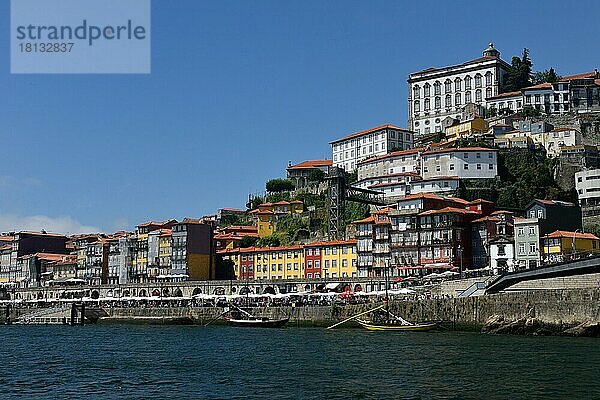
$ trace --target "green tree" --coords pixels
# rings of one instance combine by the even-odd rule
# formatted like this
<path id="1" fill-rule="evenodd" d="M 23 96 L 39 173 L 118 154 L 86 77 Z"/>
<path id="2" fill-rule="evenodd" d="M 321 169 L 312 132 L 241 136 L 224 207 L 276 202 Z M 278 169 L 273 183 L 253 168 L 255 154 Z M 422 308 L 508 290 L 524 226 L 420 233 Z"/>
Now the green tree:
<path id="1" fill-rule="evenodd" d="M 276 178 L 270 180 L 266 182 L 266 191 L 273 193 L 277 193 L 286 191 L 290 191 L 294 189 L 294 184 L 291 180 L 287 179 Z"/>
<path id="2" fill-rule="evenodd" d="M 511 65 L 506 75 L 503 90 L 504 92 L 517 91 L 531 85 L 532 67 L 532 63 L 529 56 L 529 50 L 525 47 L 521 57 L 515 56 L 512 58 Z"/>
<path id="3" fill-rule="evenodd" d="M 308 177 L 307 177 L 309 182 L 322 182 L 324 181 L 324 177 L 325 175 L 323 170 L 319 169 L 314 169 L 309 172 Z"/>
<path id="4" fill-rule="evenodd" d="M 243 236 L 241 240 L 240 241 L 240 247 L 244 248 L 251 247 L 255 246 L 259 238 L 250 236 Z"/>
<path id="5" fill-rule="evenodd" d="M 536 71 L 533 75 L 533 80 L 536 84 L 541 83 L 554 83 L 560 80 L 562 77 L 556 74 L 555 70 L 552 68 L 541 71 Z"/>
<path id="6" fill-rule="evenodd" d="M 275 247 L 280 246 L 281 241 L 280 240 L 276 235 L 270 235 L 260 238 L 257 242 L 257 246 L 260 247 Z"/>

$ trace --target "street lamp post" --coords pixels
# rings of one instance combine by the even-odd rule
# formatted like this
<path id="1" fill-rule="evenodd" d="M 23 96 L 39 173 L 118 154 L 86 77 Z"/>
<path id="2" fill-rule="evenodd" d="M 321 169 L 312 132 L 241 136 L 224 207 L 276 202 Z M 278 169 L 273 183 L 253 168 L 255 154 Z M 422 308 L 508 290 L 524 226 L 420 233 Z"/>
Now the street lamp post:
<path id="1" fill-rule="evenodd" d="M 463 252 L 462 245 L 459 244 L 457 248 L 460 259 L 460 264 L 459 275 L 462 280 L 463 276 Z"/>

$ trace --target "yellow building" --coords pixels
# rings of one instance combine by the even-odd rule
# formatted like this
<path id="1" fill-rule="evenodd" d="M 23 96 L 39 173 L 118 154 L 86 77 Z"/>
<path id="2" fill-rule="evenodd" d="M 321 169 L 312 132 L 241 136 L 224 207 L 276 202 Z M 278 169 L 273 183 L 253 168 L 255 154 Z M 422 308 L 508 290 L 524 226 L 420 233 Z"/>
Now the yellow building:
<path id="1" fill-rule="evenodd" d="M 172 233 L 171 229 L 161 229 L 159 240 L 159 260 L 160 270 L 165 269 L 165 271 L 160 271 L 161 273 L 163 272 L 166 274 L 171 265 L 172 244 Z"/>
<path id="2" fill-rule="evenodd" d="M 483 134 L 487 132 L 488 126 L 487 122 L 481 118 L 474 118 L 474 119 L 456 124 L 445 129 L 445 137 L 447 141 L 453 141 L 458 139 L 475 135 L 479 135 Z"/>
<path id="3" fill-rule="evenodd" d="M 278 280 L 293 279 L 300 279 L 304 277 L 304 255 L 303 246 L 299 245 L 287 246 L 261 248 L 256 248 L 253 254 L 255 270 L 255 279 L 260 280 L 274 279 Z"/>
<path id="4" fill-rule="evenodd" d="M 321 267 L 322 269 L 321 276 L 325 278 L 350 277 L 357 277 L 357 270 L 356 266 L 357 262 L 356 240 L 348 240 L 346 241 L 341 241 L 319 242 L 321 257 Z"/>
<path id="5" fill-rule="evenodd" d="M 562 261 L 565 257 L 576 253 L 593 254 L 600 254 L 600 239 L 591 233 L 587 233 L 564 231 L 557 230 L 543 237 L 543 252 L 550 261 Z"/>
<path id="6" fill-rule="evenodd" d="M 258 229 L 258 234 L 260 238 L 273 234 L 276 229 L 276 225 L 277 217 L 283 215 L 300 214 L 304 212 L 303 202 L 296 200 L 290 202 L 286 201 L 281 201 L 274 203 L 269 202 L 260 204 L 257 209 L 250 211 L 251 214 L 255 215 Z"/>

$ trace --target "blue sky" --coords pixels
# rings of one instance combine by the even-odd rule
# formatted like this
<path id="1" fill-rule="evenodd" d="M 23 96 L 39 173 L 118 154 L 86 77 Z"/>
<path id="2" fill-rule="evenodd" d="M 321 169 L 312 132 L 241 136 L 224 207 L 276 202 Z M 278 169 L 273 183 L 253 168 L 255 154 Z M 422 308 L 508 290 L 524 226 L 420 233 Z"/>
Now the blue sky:
<path id="1" fill-rule="evenodd" d="M 152 73 L 148 75 L 11 75 L 9 53 L 9 3 L 5 0 L 0 3 L 0 67 L 0 136 L 3 146 L 0 174 L 0 231 L 17 228 L 59 230 L 71 233 L 97 229 L 110 232 L 152 219 L 198 217 L 222 207 L 243 207 L 248 193 L 263 190 L 266 179 L 285 175 L 286 163 L 330 156 L 329 141 L 352 132 L 388 122 L 406 127 L 406 80 L 409 73 L 433 66 L 444 66 L 479 57 L 489 41 L 493 41 L 506 61 L 526 47 L 530 48 L 535 70 L 552 66 L 561 74 L 584 72 L 599 66 L 600 43 L 597 39 L 597 22 L 600 6 L 597 2 L 532 1 L 498 2 L 384 1 L 244 1 L 152 0 Z"/>

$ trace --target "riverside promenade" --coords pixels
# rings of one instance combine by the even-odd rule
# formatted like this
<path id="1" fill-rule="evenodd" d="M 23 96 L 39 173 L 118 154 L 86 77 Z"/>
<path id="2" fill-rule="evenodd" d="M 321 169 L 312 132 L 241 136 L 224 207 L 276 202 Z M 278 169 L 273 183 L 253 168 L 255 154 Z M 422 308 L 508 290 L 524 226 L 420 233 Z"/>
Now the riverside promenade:
<path id="1" fill-rule="evenodd" d="M 390 308 L 393 313 L 413 322 L 432 321 L 439 322 L 440 329 L 457 330 L 484 331 L 495 333 L 532 334 L 560 334 L 576 336 L 600 336 L 600 288 L 588 288 L 586 289 L 567 289 L 541 290 L 505 293 L 465 298 L 445 298 L 417 299 L 413 297 L 397 298 L 390 302 Z M 103 307 L 95 308 L 100 313 L 98 323 L 145 323 L 160 324 L 183 323 L 195 324 L 220 323 L 220 319 L 214 320 L 224 311 L 223 307 L 210 306 L 188 307 L 162 305 L 164 306 Z M 359 313 L 370 309 L 381 303 L 374 301 L 361 304 L 346 304 L 334 302 L 328 305 L 297 305 L 256 307 L 250 309 L 253 314 L 275 317 L 290 316 L 289 326 L 327 326 Z M 28 312 L 36 312 L 35 309 L 19 308 L 12 310 L 12 320 L 26 317 Z M 67 312 L 68 308 L 51 310 L 56 313 Z"/>

